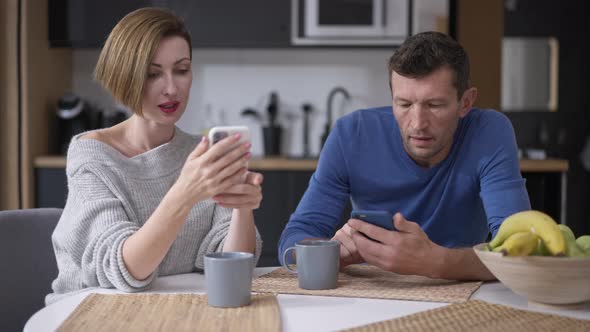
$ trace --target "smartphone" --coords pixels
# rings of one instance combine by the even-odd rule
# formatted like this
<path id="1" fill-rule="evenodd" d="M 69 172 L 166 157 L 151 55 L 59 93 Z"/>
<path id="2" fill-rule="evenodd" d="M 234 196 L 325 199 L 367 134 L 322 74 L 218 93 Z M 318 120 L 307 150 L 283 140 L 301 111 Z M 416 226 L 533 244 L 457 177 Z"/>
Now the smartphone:
<path id="1" fill-rule="evenodd" d="M 217 126 L 210 129 L 208 134 L 208 138 L 211 145 L 213 145 L 225 138 L 237 133 L 241 133 L 241 138 L 233 147 L 237 146 L 244 143 L 249 142 L 250 140 L 249 128 L 246 126 Z"/>
<path id="2" fill-rule="evenodd" d="M 208 134 L 208 138 L 211 146 L 228 137 L 233 135 L 237 133 L 241 134 L 239 141 L 232 145 L 226 152 L 232 151 L 235 148 L 245 143 L 250 142 L 250 137 L 249 128 L 246 126 L 217 126 L 210 129 Z M 246 180 L 247 172 L 241 179 L 241 183 L 244 183 Z"/>
<path id="3" fill-rule="evenodd" d="M 351 214 L 351 218 L 361 220 L 372 224 L 386 229 L 391 231 L 395 230 L 393 223 L 393 214 L 387 211 L 377 210 L 353 210 Z"/>

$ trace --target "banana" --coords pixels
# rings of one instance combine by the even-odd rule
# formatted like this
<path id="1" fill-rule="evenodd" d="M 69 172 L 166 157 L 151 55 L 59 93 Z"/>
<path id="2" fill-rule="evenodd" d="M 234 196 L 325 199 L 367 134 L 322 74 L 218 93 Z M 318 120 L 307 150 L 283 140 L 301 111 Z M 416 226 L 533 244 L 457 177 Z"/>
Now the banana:
<path id="1" fill-rule="evenodd" d="M 511 235 L 518 232 L 530 232 L 536 235 L 542 239 L 546 248 L 552 256 L 560 255 L 563 256 L 567 251 L 567 247 L 565 239 L 556 222 L 549 216 L 542 212 L 534 210 L 529 210 L 516 213 L 505 219 L 498 230 L 496 235 L 489 244 L 491 248 L 495 248 L 501 245 Z"/>
<path id="2" fill-rule="evenodd" d="M 504 255 L 513 256 L 527 256 L 533 252 L 537 248 L 538 244 L 538 236 L 530 232 L 526 231 L 527 232 L 518 232 L 514 233 L 507 238 L 501 245 L 493 249 L 494 252 L 500 252 Z"/>
<path id="3" fill-rule="evenodd" d="M 546 248 L 543 242 L 539 237 L 538 239 L 538 243 L 536 247 L 530 254 L 530 255 L 535 256 L 549 256 L 550 254 Z"/>

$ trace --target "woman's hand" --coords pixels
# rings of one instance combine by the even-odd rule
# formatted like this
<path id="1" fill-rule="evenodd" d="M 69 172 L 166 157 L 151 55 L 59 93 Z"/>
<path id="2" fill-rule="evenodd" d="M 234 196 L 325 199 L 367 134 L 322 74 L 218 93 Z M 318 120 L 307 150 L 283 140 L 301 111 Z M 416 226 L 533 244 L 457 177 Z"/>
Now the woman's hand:
<path id="1" fill-rule="evenodd" d="M 178 178 L 174 186 L 174 190 L 179 190 L 181 199 L 186 200 L 186 204 L 192 207 L 196 202 L 205 200 L 224 192 L 241 181 L 241 177 L 247 172 L 246 164 L 250 157 L 250 143 L 245 143 L 232 150 L 230 149 L 239 141 L 240 135 L 236 134 L 220 141 L 210 148 L 208 140 L 205 136 L 194 150 L 188 157 Z"/>
<path id="2" fill-rule="evenodd" d="M 258 208 L 262 199 L 262 191 L 261 186 L 263 179 L 262 174 L 254 172 L 248 172 L 245 183 L 234 185 L 222 193 L 215 196 L 213 198 L 220 206 L 237 209 L 253 210 Z"/>
<path id="3" fill-rule="evenodd" d="M 233 208 L 229 230 L 227 234 L 224 246 L 223 251 L 227 252 L 231 251 L 256 252 L 256 229 L 254 221 L 253 210 L 259 207 L 262 198 L 261 185 L 263 178 L 261 174 L 253 172 L 249 172 L 244 183 L 234 185 L 224 192 L 213 197 L 217 204 L 224 207 Z"/>

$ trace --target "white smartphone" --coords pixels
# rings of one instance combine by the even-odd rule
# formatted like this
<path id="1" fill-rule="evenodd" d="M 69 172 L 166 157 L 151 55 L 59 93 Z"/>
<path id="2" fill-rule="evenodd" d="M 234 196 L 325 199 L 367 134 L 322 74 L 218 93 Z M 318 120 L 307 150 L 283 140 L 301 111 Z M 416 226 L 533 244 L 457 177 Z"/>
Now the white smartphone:
<path id="1" fill-rule="evenodd" d="M 245 126 L 217 126 L 210 129 L 208 134 L 208 138 L 211 145 L 216 143 L 225 138 L 237 133 L 241 134 L 240 140 L 234 146 L 245 143 L 250 141 L 249 127 Z"/>
<path id="2" fill-rule="evenodd" d="M 217 126 L 210 129 L 208 134 L 208 138 L 211 146 L 217 143 L 223 139 L 237 133 L 241 134 L 240 140 L 229 148 L 226 153 L 241 145 L 245 143 L 250 142 L 250 137 L 249 128 L 246 126 Z M 247 172 L 241 179 L 241 183 L 245 183 Z M 247 163 L 245 167 L 248 167 Z"/>

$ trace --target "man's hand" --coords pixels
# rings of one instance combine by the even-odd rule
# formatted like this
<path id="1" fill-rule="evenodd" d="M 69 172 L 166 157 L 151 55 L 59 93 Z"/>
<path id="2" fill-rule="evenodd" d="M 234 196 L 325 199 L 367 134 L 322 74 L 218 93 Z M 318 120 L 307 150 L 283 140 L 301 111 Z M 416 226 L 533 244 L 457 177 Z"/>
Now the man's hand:
<path id="1" fill-rule="evenodd" d="M 359 254 L 357 250 L 356 245 L 353 240 L 351 236 L 352 231 L 351 227 L 346 223 L 342 228 L 337 231 L 335 235 L 332 239 L 341 242 L 340 251 L 340 267 L 342 268 L 348 265 L 353 264 L 365 262 Z"/>
<path id="2" fill-rule="evenodd" d="M 349 220 L 347 224 L 352 230 L 351 237 L 354 244 L 354 248 L 358 250 L 358 254 L 368 263 L 389 271 L 401 274 L 421 275 L 436 278 L 440 276 L 440 268 L 443 258 L 443 248 L 432 242 L 417 223 L 405 219 L 400 212 L 392 218 L 397 231 L 389 231 L 377 226 L 355 219 Z M 369 239 L 358 232 L 360 232 L 371 238 Z"/>

